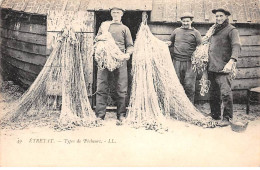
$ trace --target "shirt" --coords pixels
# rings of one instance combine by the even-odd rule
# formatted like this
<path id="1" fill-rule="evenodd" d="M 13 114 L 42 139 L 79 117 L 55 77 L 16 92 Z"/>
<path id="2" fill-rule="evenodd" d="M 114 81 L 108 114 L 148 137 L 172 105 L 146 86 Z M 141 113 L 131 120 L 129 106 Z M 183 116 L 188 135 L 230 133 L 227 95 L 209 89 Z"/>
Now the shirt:
<path id="1" fill-rule="evenodd" d="M 121 23 L 122 22 L 118 23 L 113 22 L 110 26 L 108 31 L 110 32 L 115 41 L 115 42 L 118 46 L 121 51 L 123 52 L 127 51 L 126 52 L 132 53 L 133 49 L 133 42 L 132 38 L 131 33 L 128 27 Z M 101 30 L 99 29 L 97 36 L 101 34 Z"/>
<path id="2" fill-rule="evenodd" d="M 170 37 L 170 42 L 171 40 L 172 44 L 170 47 L 170 50 L 172 54 L 172 56 L 175 60 L 184 61 L 190 61 L 191 59 L 191 57 L 197 46 L 201 44 L 202 40 L 200 32 L 194 28 L 190 29 L 186 29 L 181 27 L 174 30 Z"/>

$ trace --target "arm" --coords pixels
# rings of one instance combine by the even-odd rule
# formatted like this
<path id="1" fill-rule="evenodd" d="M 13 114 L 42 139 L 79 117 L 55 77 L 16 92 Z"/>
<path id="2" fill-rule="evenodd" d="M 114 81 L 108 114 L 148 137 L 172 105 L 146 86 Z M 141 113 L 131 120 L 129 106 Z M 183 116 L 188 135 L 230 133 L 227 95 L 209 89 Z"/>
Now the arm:
<path id="1" fill-rule="evenodd" d="M 229 37 L 231 41 L 232 51 L 231 59 L 235 60 L 236 62 L 237 60 L 241 50 L 241 44 L 238 30 L 237 29 L 233 29 L 229 34 Z"/>
<path id="2" fill-rule="evenodd" d="M 196 42 L 198 47 L 202 42 L 202 38 L 201 35 L 199 31 L 196 31 Z"/>
<path id="3" fill-rule="evenodd" d="M 175 38 L 176 34 L 176 30 L 174 30 L 171 35 L 170 38 L 171 45 L 168 46 L 174 46 Z"/>
<path id="4" fill-rule="evenodd" d="M 126 53 L 128 53 L 130 56 L 133 52 L 133 42 L 130 30 L 128 29 L 130 28 L 126 28 L 125 37 L 125 39 Z"/>

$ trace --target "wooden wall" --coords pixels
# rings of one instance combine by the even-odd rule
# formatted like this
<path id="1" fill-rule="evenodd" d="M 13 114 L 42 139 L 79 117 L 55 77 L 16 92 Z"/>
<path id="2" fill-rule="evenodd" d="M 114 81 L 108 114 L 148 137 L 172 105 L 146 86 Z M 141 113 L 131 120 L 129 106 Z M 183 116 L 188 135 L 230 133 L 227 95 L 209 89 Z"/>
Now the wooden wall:
<path id="1" fill-rule="evenodd" d="M 234 102 L 239 103 L 245 102 L 247 89 L 255 87 L 260 86 L 260 29 L 259 31 L 260 25 L 258 24 L 251 25 L 249 24 L 237 24 L 236 27 L 238 28 L 242 45 L 242 50 L 237 63 L 238 71 L 237 78 L 233 81 L 232 85 L 234 100 Z M 174 29 L 180 26 L 180 24 L 169 24 L 150 23 L 149 25 L 152 32 L 155 36 L 162 40 L 169 40 L 170 35 Z M 199 30 L 202 35 L 205 35 L 206 32 L 211 25 L 207 24 L 196 24 L 192 25 L 198 30 Z M 196 87 L 196 94 L 195 101 L 203 101 L 208 100 L 208 94 L 204 97 L 199 95 L 199 90 L 200 88 L 198 84 L 198 80 L 197 80 Z M 197 79 L 201 77 L 200 74 Z"/>
<path id="2" fill-rule="evenodd" d="M 1 21 L 0 30 L 1 34 L 0 38 L 1 46 L 1 71 L 4 79 L 12 80 L 17 83 L 21 85 L 25 88 L 28 88 L 37 76 L 40 71 L 45 63 L 47 58 L 46 51 L 46 16 L 38 15 L 32 15 L 26 14 L 4 9 L 1 9 Z"/>
<path id="3" fill-rule="evenodd" d="M 211 10 L 219 8 L 224 8 L 230 11 L 232 15 L 230 17 L 230 22 L 235 23 L 260 23 L 260 18 L 259 7 L 260 3 L 259 0 L 153 0 L 153 6 L 151 14 L 151 21 L 156 22 L 175 22 L 180 21 L 180 16 L 185 12 L 189 12 L 193 13 L 195 22 L 206 23 L 215 23 L 215 17 Z"/>

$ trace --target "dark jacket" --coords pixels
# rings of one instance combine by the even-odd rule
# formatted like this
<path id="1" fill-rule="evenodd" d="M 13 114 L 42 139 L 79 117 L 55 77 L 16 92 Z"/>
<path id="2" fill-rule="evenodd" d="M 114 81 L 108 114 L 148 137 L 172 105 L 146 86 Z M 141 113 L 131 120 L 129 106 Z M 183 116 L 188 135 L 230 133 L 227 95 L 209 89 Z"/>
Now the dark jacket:
<path id="1" fill-rule="evenodd" d="M 209 59 L 208 70 L 213 72 L 217 72 L 221 71 L 230 59 L 232 58 L 236 60 L 238 59 L 239 54 L 241 50 L 241 44 L 238 31 L 235 27 L 230 24 L 228 24 L 228 25 L 210 38 L 209 55 Z"/>

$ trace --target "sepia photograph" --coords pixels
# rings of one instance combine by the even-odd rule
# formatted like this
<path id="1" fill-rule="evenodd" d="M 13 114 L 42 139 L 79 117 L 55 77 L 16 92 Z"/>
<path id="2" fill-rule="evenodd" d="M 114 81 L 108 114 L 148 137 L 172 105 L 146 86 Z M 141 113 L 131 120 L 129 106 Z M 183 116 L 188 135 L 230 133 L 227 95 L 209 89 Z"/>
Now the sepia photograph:
<path id="1" fill-rule="evenodd" d="M 260 0 L 254 0 L 0 0 L 0 167 L 260 167 L 260 162 Z"/>

